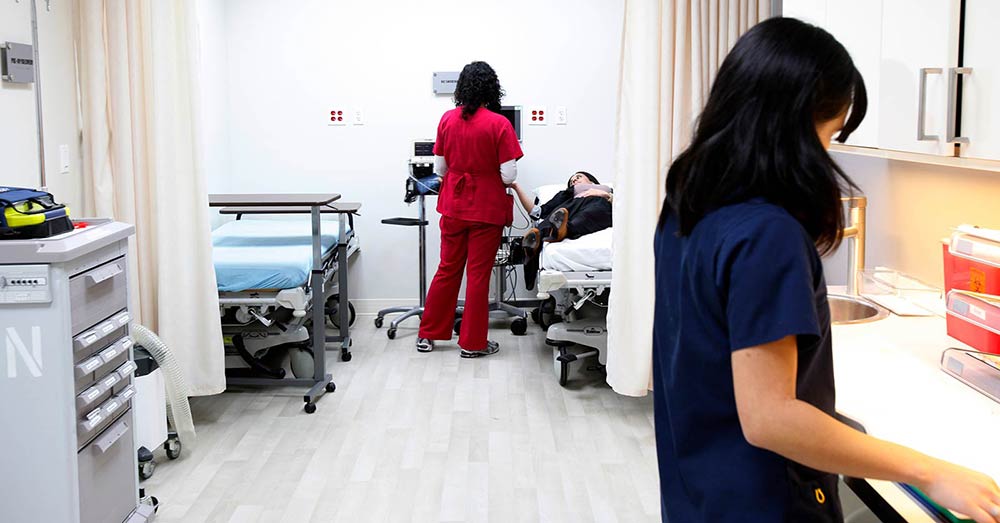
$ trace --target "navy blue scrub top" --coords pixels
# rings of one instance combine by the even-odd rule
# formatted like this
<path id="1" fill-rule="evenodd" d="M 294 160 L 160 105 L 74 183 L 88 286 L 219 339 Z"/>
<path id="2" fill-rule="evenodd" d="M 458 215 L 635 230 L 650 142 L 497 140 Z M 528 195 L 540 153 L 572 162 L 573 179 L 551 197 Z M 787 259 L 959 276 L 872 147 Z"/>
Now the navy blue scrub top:
<path id="1" fill-rule="evenodd" d="M 821 260 L 806 230 L 782 208 L 757 199 L 712 211 L 701 220 L 688 237 L 679 237 L 677 217 L 671 216 L 656 236 L 656 295 L 654 337 L 654 407 L 663 519 L 672 523 L 843 521 L 835 476 L 804 467 L 777 454 L 750 445 L 743 436 L 735 403 L 731 353 L 796 335 L 798 346 L 797 397 L 834 416 L 835 398 L 829 311 Z"/>

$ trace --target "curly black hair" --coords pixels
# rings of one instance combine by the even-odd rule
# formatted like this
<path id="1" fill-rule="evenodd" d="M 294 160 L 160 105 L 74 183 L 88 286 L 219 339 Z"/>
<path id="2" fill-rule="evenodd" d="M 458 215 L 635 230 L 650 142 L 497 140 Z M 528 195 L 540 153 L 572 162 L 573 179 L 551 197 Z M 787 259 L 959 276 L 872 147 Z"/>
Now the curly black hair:
<path id="1" fill-rule="evenodd" d="M 459 77 L 454 95 L 455 106 L 463 106 L 462 119 L 469 119 L 479 108 L 484 106 L 491 111 L 499 113 L 501 109 L 500 101 L 505 95 L 505 91 L 501 86 L 495 71 L 488 63 L 480 61 L 475 61 L 465 66 Z"/>

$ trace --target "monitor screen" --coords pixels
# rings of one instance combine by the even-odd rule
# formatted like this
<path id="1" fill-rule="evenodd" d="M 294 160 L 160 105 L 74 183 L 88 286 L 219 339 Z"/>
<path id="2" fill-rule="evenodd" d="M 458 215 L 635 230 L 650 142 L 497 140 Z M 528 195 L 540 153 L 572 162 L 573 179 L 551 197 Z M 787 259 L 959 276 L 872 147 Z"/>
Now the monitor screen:
<path id="1" fill-rule="evenodd" d="M 521 128 L 521 106 L 501 106 L 500 114 L 506 117 L 511 123 L 515 131 L 518 141 L 522 141 Z"/>

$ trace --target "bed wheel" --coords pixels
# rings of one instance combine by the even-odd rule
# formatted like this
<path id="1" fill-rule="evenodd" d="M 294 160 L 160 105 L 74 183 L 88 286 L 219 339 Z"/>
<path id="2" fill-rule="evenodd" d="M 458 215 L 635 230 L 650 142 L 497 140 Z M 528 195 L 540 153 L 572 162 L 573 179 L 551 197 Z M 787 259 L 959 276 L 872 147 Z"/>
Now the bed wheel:
<path id="1" fill-rule="evenodd" d="M 182 450 L 182 446 L 181 442 L 178 437 L 174 436 L 168 439 L 164 444 L 164 450 L 167 456 L 171 460 L 175 460 L 179 458 L 181 454 Z"/>
<path id="2" fill-rule="evenodd" d="M 522 318 L 517 318 L 512 321 L 510 328 L 511 332 L 515 335 L 524 335 L 527 331 L 527 323 L 526 319 Z"/>
<path id="3" fill-rule="evenodd" d="M 328 320 L 332 326 L 339 329 L 339 295 L 333 295 L 326 301 L 325 311 L 327 314 Z M 348 315 L 349 320 L 348 325 L 349 327 L 353 326 L 356 320 L 356 311 L 354 305 L 349 300 L 348 305 L 349 308 Z"/>
<path id="4" fill-rule="evenodd" d="M 463 319 L 459 318 L 455 320 L 453 330 L 456 335 L 459 335 L 461 331 L 461 326 L 462 320 Z"/>
<path id="5" fill-rule="evenodd" d="M 554 369 L 560 385 L 561 386 L 565 387 L 568 382 L 569 368 L 569 362 L 560 361 L 559 357 L 565 353 L 565 347 L 553 347 L 553 353 Z"/>
<path id="6" fill-rule="evenodd" d="M 375 327 L 378 328 L 382 328 L 384 324 L 384 318 L 380 316 L 375 318 L 374 323 Z"/>
<path id="7" fill-rule="evenodd" d="M 540 324 L 540 309 L 537 307 L 531 310 L 530 315 L 531 318 L 534 323 L 539 324 Z"/>
<path id="8" fill-rule="evenodd" d="M 542 328 L 543 330 L 547 331 L 550 326 L 556 322 L 556 302 L 555 298 L 551 297 L 541 303 L 537 309 L 538 323 Z"/>
<path id="9" fill-rule="evenodd" d="M 344 362 L 348 362 L 352 360 L 352 353 L 345 351 L 343 351 L 341 355 L 341 360 Z"/>
<path id="10" fill-rule="evenodd" d="M 140 479 L 145 480 L 152 478 L 155 471 L 156 463 L 155 461 L 149 461 L 138 464 L 138 471 Z"/>
<path id="11" fill-rule="evenodd" d="M 391 328 L 387 330 L 387 335 L 388 339 L 393 340 L 395 339 L 396 335 L 396 329 L 392 328 Z"/>
<path id="12" fill-rule="evenodd" d="M 332 393 L 336 391 L 336 387 L 335 383 L 331 382 L 326 384 L 325 389 L 327 393 Z"/>
<path id="13" fill-rule="evenodd" d="M 310 403 L 306 403 L 304 407 L 304 411 L 308 414 L 312 414 L 316 412 L 316 408 L 317 408 L 315 403 L 309 402 Z"/>

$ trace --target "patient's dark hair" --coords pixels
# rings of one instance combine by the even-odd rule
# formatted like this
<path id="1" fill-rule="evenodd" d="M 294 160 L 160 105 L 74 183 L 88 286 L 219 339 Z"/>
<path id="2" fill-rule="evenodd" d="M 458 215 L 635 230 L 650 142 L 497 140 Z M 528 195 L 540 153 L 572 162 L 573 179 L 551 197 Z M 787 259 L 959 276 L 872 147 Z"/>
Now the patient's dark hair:
<path id="1" fill-rule="evenodd" d="M 850 114 L 836 140 L 843 143 L 863 120 L 868 106 L 864 81 L 845 48 L 829 32 L 795 19 L 774 17 L 755 26 L 740 38 L 723 62 L 697 125 L 691 145 L 675 159 L 668 172 L 665 201 L 659 224 L 662 228 L 670 212 L 677 216 L 681 236 L 689 235 L 703 216 L 721 207 L 759 197 L 786 209 L 808 231 L 821 255 L 831 252 L 841 243 L 844 220 L 841 196 L 858 188 L 830 156 L 817 136 L 816 123 L 831 120 L 850 108 Z"/>
<path id="2" fill-rule="evenodd" d="M 476 113 L 479 108 L 483 106 L 492 111 L 499 113 L 501 109 L 500 101 L 506 94 L 500 84 L 496 73 L 490 65 L 481 61 L 475 61 L 465 66 L 460 74 L 454 95 L 455 106 L 463 106 L 462 118 L 466 120 Z"/>
<path id="3" fill-rule="evenodd" d="M 584 171 L 576 171 L 570 178 L 567 183 L 567 188 L 572 188 L 571 181 L 572 183 L 572 178 L 576 176 L 576 174 L 581 174 L 587 177 L 591 183 L 595 185 L 599 185 L 600 183 L 596 177 L 588 172 Z"/>

